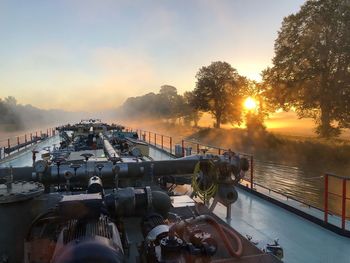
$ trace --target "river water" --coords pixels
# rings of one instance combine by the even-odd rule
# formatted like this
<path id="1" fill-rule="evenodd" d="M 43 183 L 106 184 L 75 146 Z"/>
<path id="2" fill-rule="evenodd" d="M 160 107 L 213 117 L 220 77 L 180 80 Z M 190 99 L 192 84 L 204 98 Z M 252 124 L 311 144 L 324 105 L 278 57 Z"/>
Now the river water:
<path id="1" fill-rule="evenodd" d="M 256 160 L 254 166 L 254 182 L 259 185 L 277 192 L 290 198 L 300 201 L 306 205 L 310 205 L 323 210 L 325 206 L 324 205 L 325 179 L 324 171 L 318 170 L 314 166 L 313 169 L 285 165 L 269 162 Z M 328 176 L 328 209 L 329 213 L 341 216 L 343 205 L 343 179 L 331 176 Z M 346 197 L 344 205 L 345 205 L 345 215 L 347 219 L 350 219 L 350 180 L 346 180 L 345 183 Z"/>

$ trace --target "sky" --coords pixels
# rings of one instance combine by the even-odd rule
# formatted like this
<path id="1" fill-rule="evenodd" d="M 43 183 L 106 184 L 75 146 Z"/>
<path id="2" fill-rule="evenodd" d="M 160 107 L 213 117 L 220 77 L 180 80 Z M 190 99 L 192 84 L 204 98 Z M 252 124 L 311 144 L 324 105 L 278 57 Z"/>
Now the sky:
<path id="1" fill-rule="evenodd" d="M 206 0 L 111 1 L 107 0 L 32 1 L 0 0 L 0 97 L 13 96 L 22 104 L 29 104 L 46 109 L 63 109 L 73 111 L 96 111 L 115 108 L 124 102 L 126 98 L 145 94 L 149 92 L 158 92 L 161 85 L 167 84 L 175 86 L 180 94 L 195 88 L 195 75 L 199 68 L 217 60 L 229 62 L 240 74 L 256 80 L 260 80 L 260 72 L 270 65 L 274 52 L 273 46 L 284 17 L 298 11 L 304 0 Z"/>

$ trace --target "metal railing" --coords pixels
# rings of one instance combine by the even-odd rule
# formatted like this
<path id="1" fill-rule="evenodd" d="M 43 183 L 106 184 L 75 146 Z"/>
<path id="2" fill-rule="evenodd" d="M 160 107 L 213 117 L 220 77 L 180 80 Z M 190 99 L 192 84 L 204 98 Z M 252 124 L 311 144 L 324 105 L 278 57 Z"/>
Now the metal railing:
<path id="1" fill-rule="evenodd" d="M 350 179 L 349 177 L 334 175 L 336 174 L 326 173 L 324 177 L 324 220 L 327 224 L 329 221 L 328 215 L 331 214 L 335 215 L 340 216 L 341 220 L 341 228 L 346 230 L 346 221 L 350 219 Z"/>
<path id="2" fill-rule="evenodd" d="M 45 130 L 40 130 L 28 133 L 22 134 L 24 135 L 15 136 L 5 139 L 0 139 L 0 160 L 13 154 L 21 151 L 32 145 L 37 143 L 43 140 L 44 139 L 49 138 L 55 136 L 56 132 L 56 128 L 48 128 Z"/>

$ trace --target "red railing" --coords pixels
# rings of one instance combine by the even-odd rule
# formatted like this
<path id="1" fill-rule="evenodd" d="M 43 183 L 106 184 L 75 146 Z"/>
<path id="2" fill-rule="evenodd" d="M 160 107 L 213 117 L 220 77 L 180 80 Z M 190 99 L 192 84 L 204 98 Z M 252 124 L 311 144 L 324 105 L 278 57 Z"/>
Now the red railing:
<path id="1" fill-rule="evenodd" d="M 24 134 L 19 136 L 16 136 L 5 139 L 1 139 L 0 142 L 0 160 L 14 153 L 14 152 L 18 152 L 36 143 L 44 138 L 49 137 L 55 136 L 55 128 L 48 128 L 47 130 L 46 128 L 46 133 L 41 130 Z"/>
<path id="2" fill-rule="evenodd" d="M 339 176 L 334 174 L 326 173 L 324 177 L 324 220 L 327 224 L 329 221 L 329 214 L 332 214 L 341 217 L 341 222 L 340 224 L 342 229 L 346 229 L 346 221 L 350 219 L 350 177 Z"/>

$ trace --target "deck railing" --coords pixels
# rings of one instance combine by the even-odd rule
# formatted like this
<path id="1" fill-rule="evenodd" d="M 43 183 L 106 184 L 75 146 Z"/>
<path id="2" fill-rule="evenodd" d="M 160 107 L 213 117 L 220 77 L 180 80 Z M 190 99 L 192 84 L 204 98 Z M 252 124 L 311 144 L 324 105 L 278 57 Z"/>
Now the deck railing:
<path id="1" fill-rule="evenodd" d="M 23 134 L 18 136 L 14 136 L 6 139 L 0 139 L 0 160 L 15 153 L 19 152 L 26 148 L 43 140 L 44 139 L 49 138 L 55 136 L 56 132 L 56 128 L 48 128 L 45 130 L 40 130 L 28 133 Z"/>
<path id="2" fill-rule="evenodd" d="M 328 215 L 331 214 L 335 215 L 340 216 L 341 220 L 340 224 L 342 229 L 347 229 L 346 221 L 350 219 L 350 179 L 349 177 L 334 175 L 336 174 L 326 173 L 324 177 L 324 183 L 325 187 L 324 194 L 324 220 L 327 224 L 329 220 Z"/>

